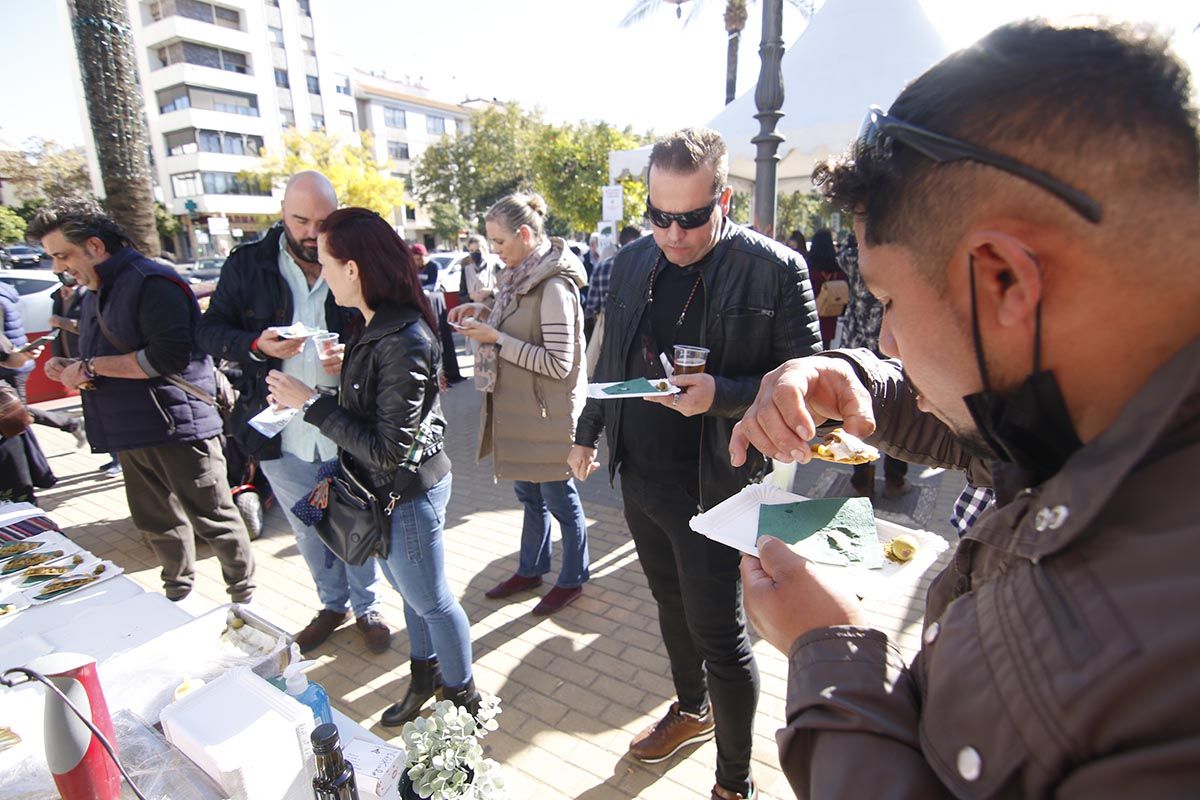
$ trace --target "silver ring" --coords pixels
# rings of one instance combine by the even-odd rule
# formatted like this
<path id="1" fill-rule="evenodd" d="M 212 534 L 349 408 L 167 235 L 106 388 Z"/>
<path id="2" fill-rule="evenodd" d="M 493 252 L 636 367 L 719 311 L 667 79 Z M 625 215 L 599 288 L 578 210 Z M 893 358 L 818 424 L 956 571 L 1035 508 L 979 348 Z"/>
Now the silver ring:
<path id="1" fill-rule="evenodd" d="M 679 394 L 677 393 L 672 396 L 672 406 L 676 408 L 678 404 Z"/>

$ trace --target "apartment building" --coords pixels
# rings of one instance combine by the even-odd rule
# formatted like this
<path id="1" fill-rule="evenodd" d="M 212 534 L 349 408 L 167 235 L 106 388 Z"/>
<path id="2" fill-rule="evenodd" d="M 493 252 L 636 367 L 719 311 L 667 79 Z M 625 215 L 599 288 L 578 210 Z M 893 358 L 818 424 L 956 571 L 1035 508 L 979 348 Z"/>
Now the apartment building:
<path id="1" fill-rule="evenodd" d="M 257 239 L 279 216 L 281 190 L 266 189 L 239 176 L 258 167 L 264 149 L 280 152 L 283 133 L 290 128 L 322 130 L 349 138 L 364 129 L 374 134 L 375 157 L 411 188 L 411 163 L 431 142 L 466 126 L 467 108 L 435 99 L 418 82 L 389 80 L 386 76 L 356 71 L 322 32 L 337 6 L 336 0 L 127 0 L 136 49 L 158 199 L 183 223 L 173 249 L 180 260 L 227 253 L 236 243 Z M 426 211 L 409 202 L 394 211 L 393 222 L 405 238 L 435 247 L 432 222 Z M 94 142 L 87 136 L 86 146 L 97 189 L 99 185 Z"/>
<path id="2" fill-rule="evenodd" d="M 377 161 L 390 163 L 392 175 L 404 181 L 409 201 L 404 208 L 396 209 L 393 223 L 409 240 L 423 242 L 431 251 L 443 246 L 456 247 L 458 242 L 437 242 L 428 210 L 417 205 L 412 195 L 412 163 L 432 143 L 467 127 L 468 107 L 435 99 L 419 81 L 398 81 L 376 73 L 355 71 L 352 77 L 353 93 L 356 103 L 360 129 L 371 132 Z"/>
<path id="3" fill-rule="evenodd" d="M 279 215 L 280 194 L 238 176 L 256 167 L 264 147 L 279 151 L 283 131 L 293 126 L 308 129 L 353 130 L 355 109 L 348 76 L 332 70 L 335 57 L 319 35 L 321 14 L 328 13 L 330 2 L 319 0 L 128 0 L 143 90 L 151 153 L 160 200 L 184 223 L 175 249 L 180 258 L 226 253 L 240 241 L 256 239 Z"/>

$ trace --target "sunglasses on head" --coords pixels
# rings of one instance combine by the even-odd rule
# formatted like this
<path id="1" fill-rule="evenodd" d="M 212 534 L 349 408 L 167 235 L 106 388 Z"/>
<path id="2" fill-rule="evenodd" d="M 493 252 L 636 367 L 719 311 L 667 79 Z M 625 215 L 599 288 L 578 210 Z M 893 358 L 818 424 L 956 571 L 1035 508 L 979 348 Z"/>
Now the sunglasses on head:
<path id="1" fill-rule="evenodd" d="M 712 213 L 720 198 L 719 194 L 710 203 L 703 207 L 680 213 L 670 213 L 655 208 L 647 198 L 647 214 L 652 224 L 656 227 L 665 229 L 670 227 L 673 222 L 678 224 L 682 229 L 689 230 L 697 228 L 705 224 L 710 220 Z"/>
<path id="2" fill-rule="evenodd" d="M 855 160 L 868 155 L 877 158 L 890 157 L 893 143 L 900 142 L 937 163 L 967 160 L 987 165 L 1023 179 L 1056 196 L 1083 217 L 1093 223 L 1100 223 L 1103 210 L 1098 202 L 1086 194 L 1042 171 L 1007 156 L 961 140 L 930 131 L 892 116 L 878 106 L 871 106 L 853 149 Z"/>

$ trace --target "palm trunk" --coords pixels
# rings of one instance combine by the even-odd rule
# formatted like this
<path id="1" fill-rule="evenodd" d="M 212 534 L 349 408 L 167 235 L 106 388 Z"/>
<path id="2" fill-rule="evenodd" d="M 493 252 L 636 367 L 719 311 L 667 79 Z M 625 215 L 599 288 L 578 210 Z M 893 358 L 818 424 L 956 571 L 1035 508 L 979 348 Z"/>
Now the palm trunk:
<path id="1" fill-rule="evenodd" d="M 89 117 L 96 146 L 108 212 L 124 229 L 135 246 L 147 256 L 156 257 L 161 253 L 155 221 L 146 127 L 133 38 L 125 0 L 74 0 L 71 4 L 73 29 Z"/>
<path id="2" fill-rule="evenodd" d="M 736 98 L 737 64 L 740 36 L 740 31 L 729 32 L 727 50 L 727 72 L 726 81 L 725 104 L 729 104 Z"/>

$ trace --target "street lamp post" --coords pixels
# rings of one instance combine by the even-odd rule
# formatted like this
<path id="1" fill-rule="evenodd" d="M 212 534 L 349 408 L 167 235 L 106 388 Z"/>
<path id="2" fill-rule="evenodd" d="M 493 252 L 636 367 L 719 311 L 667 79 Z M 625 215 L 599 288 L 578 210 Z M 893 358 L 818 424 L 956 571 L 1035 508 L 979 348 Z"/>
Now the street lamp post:
<path id="1" fill-rule="evenodd" d="M 751 140 L 757 146 L 754 206 L 755 229 L 769 236 L 775 236 L 778 148 L 784 137 L 776 132 L 777 123 L 783 115 L 780 111 L 785 97 L 781 64 L 784 48 L 782 33 L 782 0 L 763 0 L 763 26 L 760 47 L 761 67 L 755 94 L 757 112 L 754 117 L 760 121 L 760 132 Z"/>

